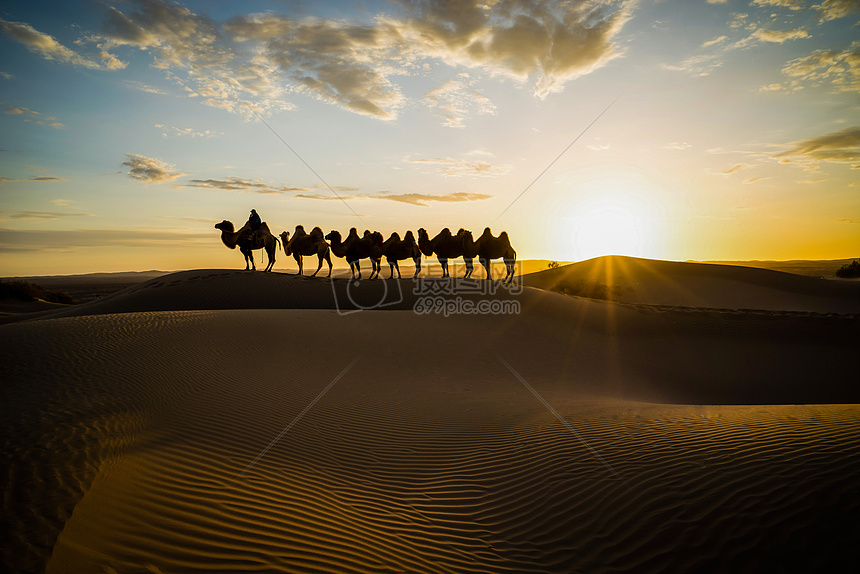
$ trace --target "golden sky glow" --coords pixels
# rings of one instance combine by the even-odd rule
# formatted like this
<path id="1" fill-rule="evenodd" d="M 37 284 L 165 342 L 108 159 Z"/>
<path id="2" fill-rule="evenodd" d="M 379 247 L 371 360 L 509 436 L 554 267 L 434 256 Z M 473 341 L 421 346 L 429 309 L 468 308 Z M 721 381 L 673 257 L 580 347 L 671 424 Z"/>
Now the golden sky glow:
<path id="1" fill-rule="evenodd" d="M 805 2 L 792 0 L 515 2 L 509 1 L 315 3 L 132 0 L 127 2 L 5 2 L 0 15 L 0 272 L 2 276 L 239 266 L 241 256 L 222 247 L 213 224 L 227 218 L 240 226 L 255 207 L 275 232 L 304 227 L 377 229 L 386 235 L 420 227 L 507 230 L 521 258 L 580 260 L 608 253 L 667 259 L 834 259 L 860 256 L 860 42 L 856 41 L 860 7 L 850 0 Z M 255 114 L 302 157 L 294 155 Z M 569 145 L 603 112 L 574 145 Z"/>

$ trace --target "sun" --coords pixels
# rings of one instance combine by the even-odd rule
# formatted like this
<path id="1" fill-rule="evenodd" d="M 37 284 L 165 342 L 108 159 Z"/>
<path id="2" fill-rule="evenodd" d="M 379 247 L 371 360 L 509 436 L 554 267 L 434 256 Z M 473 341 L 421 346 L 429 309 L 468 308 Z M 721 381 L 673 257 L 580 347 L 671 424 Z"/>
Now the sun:
<path id="1" fill-rule="evenodd" d="M 648 214 L 637 204 L 628 200 L 621 201 L 616 198 L 604 198 L 578 207 L 567 219 L 567 237 L 574 260 L 584 260 L 606 255 L 625 255 L 641 257 L 645 255 L 650 234 Z"/>

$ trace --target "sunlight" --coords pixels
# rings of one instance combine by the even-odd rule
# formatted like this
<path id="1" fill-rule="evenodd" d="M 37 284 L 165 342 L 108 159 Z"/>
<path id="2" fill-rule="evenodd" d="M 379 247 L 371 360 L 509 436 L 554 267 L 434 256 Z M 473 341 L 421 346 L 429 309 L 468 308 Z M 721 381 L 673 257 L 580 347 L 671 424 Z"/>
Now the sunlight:
<path id="1" fill-rule="evenodd" d="M 574 226 L 572 232 L 573 236 L 574 248 L 577 254 L 576 260 L 582 260 L 605 255 L 623 255 L 642 256 L 644 243 L 643 224 L 641 218 L 630 211 L 617 206 L 605 206 L 596 208 L 582 215 Z"/>
<path id="2" fill-rule="evenodd" d="M 580 261 L 606 255 L 625 255 L 639 257 L 654 257 L 658 232 L 655 211 L 644 190 L 638 189 L 630 182 L 622 182 L 626 191 L 616 191 L 621 187 L 617 181 L 602 181 L 601 187 L 588 195 L 578 197 L 570 203 L 562 220 L 564 224 L 560 230 L 570 259 Z"/>

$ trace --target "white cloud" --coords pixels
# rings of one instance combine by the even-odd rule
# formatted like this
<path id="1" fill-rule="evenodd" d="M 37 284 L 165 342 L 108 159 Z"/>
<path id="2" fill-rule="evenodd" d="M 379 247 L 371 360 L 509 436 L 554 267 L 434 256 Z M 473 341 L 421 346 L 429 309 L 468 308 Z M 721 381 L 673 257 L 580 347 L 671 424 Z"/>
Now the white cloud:
<path id="1" fill-rule="evenodd" d="M 171 165 L 159 160 L 136 154 L 125 153 L 128 159 L 121 164 L 130 168 L 127 174 L 134 179 L 148 183 L 160 183 L 172 181 L 187 174 L 176 171 L 169 171 L 175 168 Z"/>
<path id="2" fill-rule="evenodd" d="M 850 14 L 860 12 L 860 3 L 856 0 L 826 0 L 820 4 L 812 7 L 819 12 L 821 22 L 825 22 L 849 16 Z"/>
<path id="3" fill-rule="evenodd" d="M 806 56 L 789 61 L 782 69 L 783 73 L 791 79 L 791 85 L 793 89 L 799 89 L 805 86 L 817 87 L 829 84 L 834 92 L 845 92 L 860 93 L 860 42 L 854 42 L 850 48 L 843 51 L 833 50 L 817 50 Z"/>
<path id="4" fill-rule="evenodd" d="M 475 158 L 476 155 L 487 155 L 486 152 L 473 152 L 470 157 L 462 158 L 439 157 L 431 159 L 415 158 L 407 156 L 404 161 L 415 164 L 433 166 L 444 176 L 451 177 L 471 176 L 476 177 L 493 177 L 505 175 L 511 171 L 512 165 L 494 165 L 484 160 Z"/>
<path id="5" fill-rule="evenodd" d="M 198 131 L 193 128 L 179 128 L 174 126 L 170 126 L 162 124 L 154 124 L 154 127 L 162 131 L 162 136 L 166 138 L 167 137 L 174 136 L 178 137 L 205 138 L 214 137 L 220 133 L 209 130 Z"/>
<path id="6" fill-rule="evenodd" d="M 496 106 L 487 98 L 473 88 L 474 83 L 468 74 L 462 72 L 454 79 L 448 81 L 443 85 L 428 92 L 425 96 L 425 100 L 432 111 L 444 119 L 443 125 L 456 128 L 464 127 L 465 120 L 469 118 L 472 111 L 481 114 L 495 114 Z"/>
<path id="7" fill-rule="evenodd" d="M 845 164 L 853 164 L 851 169 L 860 169 L 860 127 L 856 126 L 838 131 L 790 143 L 792 147 L 780 153 L 773 155 L 771 158 L 785 164 L 797 164 L 807 169 L 817 170 L 822 162 Z"/>
<path id="8" fill-rule="evenodd" d="M 80 55 L 74 51 L 64 46 L 51 36 L 38 31 L 26 23 L 12 22 L 0 19 L 0 29 L 8 35 L 25 46 L 32 52 L 36 53 L 49 60 L 95 69 L 102 68 L 99 64 Z"/>

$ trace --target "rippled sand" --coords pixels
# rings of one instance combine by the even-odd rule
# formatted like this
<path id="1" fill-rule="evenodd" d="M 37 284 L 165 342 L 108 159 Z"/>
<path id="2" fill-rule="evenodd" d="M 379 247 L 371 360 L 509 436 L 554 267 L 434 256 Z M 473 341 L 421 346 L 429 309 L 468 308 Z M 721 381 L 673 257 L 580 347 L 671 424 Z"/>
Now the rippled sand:
<path id="1" fill-rule="evenodd" d="M 7 570 L 40 572 L 503 572 L 826 571 L 857 557 L 853 545 L 860 533 L 860 394 L 851 357 L 860 339 L 858 317 L 848 314 L 695 308 L 597 301 L 526 289 L 516 315 L 416 315 L 404 280 L 404 300 L 386 310 L 341 314 L 331 307 L 331 284 L 321 279 L 202 270 L 164 277 L 95 304 L 0 326 L 5 483 L 2 528 L 12 536 L 2 552 Z"/>

